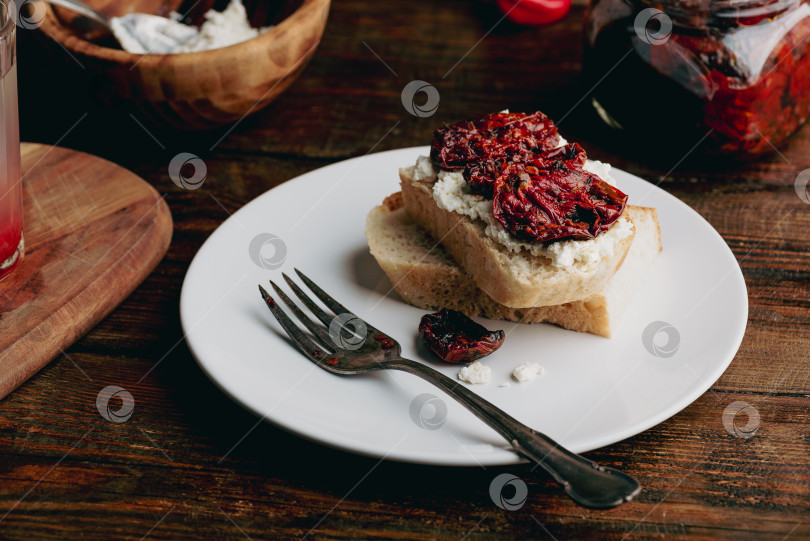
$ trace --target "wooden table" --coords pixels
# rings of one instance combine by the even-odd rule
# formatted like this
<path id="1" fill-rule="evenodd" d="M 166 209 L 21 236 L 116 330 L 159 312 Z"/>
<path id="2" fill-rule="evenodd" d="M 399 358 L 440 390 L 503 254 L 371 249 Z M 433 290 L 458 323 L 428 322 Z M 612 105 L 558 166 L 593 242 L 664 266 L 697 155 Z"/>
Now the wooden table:
<path id="1" fill-rule="evenodd" d="M 91 152 L 132 169 L 165 194 L 175 221 L 174 239 L 166 258 L 136 292 L 96 328 L 0 404 L 0 539 L 294 539 L 626 539 L 810 539 L 810 206 L 795 195 L 794 178 L 810 164 L 810 125 L 779 152 L 746 164 L 724 167 L 693 156 L 681 162 L 649 159 L 631 147 L 615 144 L 593 115 L 580 78 L 582 5 L 577 5 L 562 23 L 541 30 L 500 23 L 492 4 L 455 0 L 440 3 L 336 0 L 323 42 L 303 76 L 270 108 L 228 129 L 186 135 L 144 125 L 138 118 L 97 108 L 81 92 L 81 69 L 68 58 L 41 58 L 34 41 L 23 34 L 20 46 L 23 138 Z M 267 189 L 317 167 L 369 152 L 426 144 L 437 122 L 505 108 L 544 111 L 561 122 L 562 133 L 583 143 L 593 156 L 651 180 L 689 204 L 714 225 L 732 248 L 744 271 L 750 297 L 749 327 L 737 357 L 713 388 L 684 411 L 640 435 L 588 454 L 591 458 L 634 474 L 646 488 L 636 501 L 608 512 L 577 508 L 545 475 L 529 474 L 527 467 L 443 468 L 385 462 L 335 451 L 282 432 L 238 407 L 201 373 L 184 342 L 178 319 L 178 295 L 187 266 L 201 244 L 227 216 Z M 195 152 L 207 163 L 208 177 L 201 189 L 190 191 L 174 186 L 167 174 L 168 161 L 180 152 Z M 504 471 L 517 475 L 528 483 L 529 501 L 518 512 L 496 508 L 487 491 L 493 478 Z M 418 78 L 437 87 L 442 100 L 435 116 L 419 119 L 405 111 L 399 99 L 403 86 Z M 120 385 L 134 396 L 135 413 L 127 423 L 108 423 L 96 410 L 96 395 L 107 385 Z M 734 437 L 723 427 L 723 411 L 736 400 L 752 405 L 761 417 L 757 433 L 751 438 Z M 51 74 L 57 64 L 73 70 L 76 76 L 54 82 Z"/>

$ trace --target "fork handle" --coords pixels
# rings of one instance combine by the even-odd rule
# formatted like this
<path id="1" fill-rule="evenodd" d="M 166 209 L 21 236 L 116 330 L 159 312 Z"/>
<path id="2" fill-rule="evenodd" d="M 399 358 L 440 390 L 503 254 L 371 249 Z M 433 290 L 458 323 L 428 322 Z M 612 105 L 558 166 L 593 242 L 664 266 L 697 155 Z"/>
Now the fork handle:
<path id="1" fill-rule="evenodd" d="M 583 506 L 596 509 L 605 509 L 615 507 L 631 499 L 640 492 L 641 486 L 635 479 L 617 470 L 603 466 L 569 451 L 547 436 L 528 427 L 456 381 L 425 365 L 407 359 L 400 358 L 384 362 L 385 367 L 401 370 L 416 375 L 440 388 L 504 437 L 520 455 L 534 462 L 548 472 L 574 501 Z"/>

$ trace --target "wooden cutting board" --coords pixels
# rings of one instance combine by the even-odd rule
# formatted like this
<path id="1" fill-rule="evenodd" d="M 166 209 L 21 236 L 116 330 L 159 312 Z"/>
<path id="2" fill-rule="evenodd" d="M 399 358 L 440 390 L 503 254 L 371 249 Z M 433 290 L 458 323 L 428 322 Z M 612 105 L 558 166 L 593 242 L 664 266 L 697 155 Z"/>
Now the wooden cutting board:
<path id="1" fill-rule="evenodd" d="M 172 218 L 166 202 L 151 186 L 130 171 L 100 158 L 58 147 L 24 143 L 22 149 L 25 255 L 18 267 L 0 285 L 0 399 L 11 392 L 93 327 L 127 297 L 155 267 L 167 251 L 172 236 Z"/>

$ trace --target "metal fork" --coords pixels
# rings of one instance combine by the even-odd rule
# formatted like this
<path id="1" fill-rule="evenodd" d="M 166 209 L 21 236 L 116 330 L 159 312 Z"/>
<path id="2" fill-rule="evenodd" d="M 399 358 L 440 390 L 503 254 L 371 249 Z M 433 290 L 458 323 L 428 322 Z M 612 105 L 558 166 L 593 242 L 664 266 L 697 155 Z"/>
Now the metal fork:
<path id="1" fill-rule="evenodd" d="M 548 437 L 528 427 L 450 378 L 423 364 L 402 358 L 400 345 L 391 337 L 359 318 L 326 293 L 304 274 L 295 269 L 299 277 L 333 314 L 327 313 L 283 272 L 283 278 L 298 298 L 322 324 L 315 322 L 271 280 L 270 283 L 278 296 L 312 335 L 308 335 L 290 318 L 260 284 L 259 289 L 267 305 L 279 323 L 305 356 L 322 368 L 335 374 L 352 375 L 377 370 L 392 369 L 401 370 L 418 376 L 440 388 L 504 437 L 518 454 L 534 462 L 549 473 L 575 502 L 588 508 L 601 509 L 612 508 L 630 500 L 641 491 L 640 484 L 633 478 L 615 469 L 604 467 L 565 449 Z"/>

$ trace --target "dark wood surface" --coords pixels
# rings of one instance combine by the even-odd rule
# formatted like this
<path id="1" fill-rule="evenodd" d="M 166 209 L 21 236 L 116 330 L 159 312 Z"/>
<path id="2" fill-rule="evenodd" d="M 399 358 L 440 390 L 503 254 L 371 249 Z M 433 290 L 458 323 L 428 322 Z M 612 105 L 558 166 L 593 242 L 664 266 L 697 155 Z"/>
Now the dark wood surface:
<path id="1" fill-rule="evenodd" d="M 138 118 L 97 108 L 81 88 L 81 68 L 66 57 L 41 57 L 33 34 L 20 37 L 23 138 L 92 152 L 133 170 L 165 194 L 176 224 L 167 258 L 133 295 L 93 330 L 0 404 L 0 537 L 11 539 L 351 539 L 810 539 L 810 249 L 810 208 L 794 192 L 795 176 L 810 165 L 810 126 L 806 126 L 779 152 L 745 164 L 724 164 L 698 157 L 653 157 L 614 138 L 594 117 L 581 81 L 581 5 L 555 27 L 527 29 L 501 23 L 490 4 L 460 0 L 439 3 L 337 0 L 322 44 L 301 78 L 267 110 L 232 127 L 192 135 L 139 125 Z M 444 468 L 384 462 L 331 450 L 282 432 L 235 405 L 201 373 L 184 344 L 178 318 L 179 289 L 189 262 L 201 244 L 229 214 L 269 188 L 316 167 L 368 152 L 426 144 L 436 123 L 507 107 L 516 110 L 542 109 L 560 122 L 564 135 L 582 142 L 591 155 L 646 178 L 688 203 L 716 227 L 739 259 L 749 288 L 750 312 L 746 336 L 733 363 L 712 389 L 684 411 L 640 435 L 588 454 L 591 458 L 634 474 L 646 488 L 636 501 L 608 512 L 575 507 L 545 475 L 529 474 L 528 467 Z M 196 192 L 175 187 L 167 175 L 168 162 L 179 152 L 197 153 L 207 163 L 208 179 Z M 442 95 L 436 115 L 422 119 L 406 113 L 399 100 L 403 86 L 416 78 L 432 83 Z M 487 492 L 493 477 L 507 471 L 526 481 L 530 495 L 524 508 L 509 512 L 495 506 Z M 108 423 L 96 410 L 96 395 L 107 385 L 119 385 L 134 395 L 135 415 L 123 424 Z M 723 411 L 734 401 L 748 402 L 761 416 L 754 438 L 734 437 L 723 426 Z M 650 116 L 665 130 L 667 104 Z"/>

